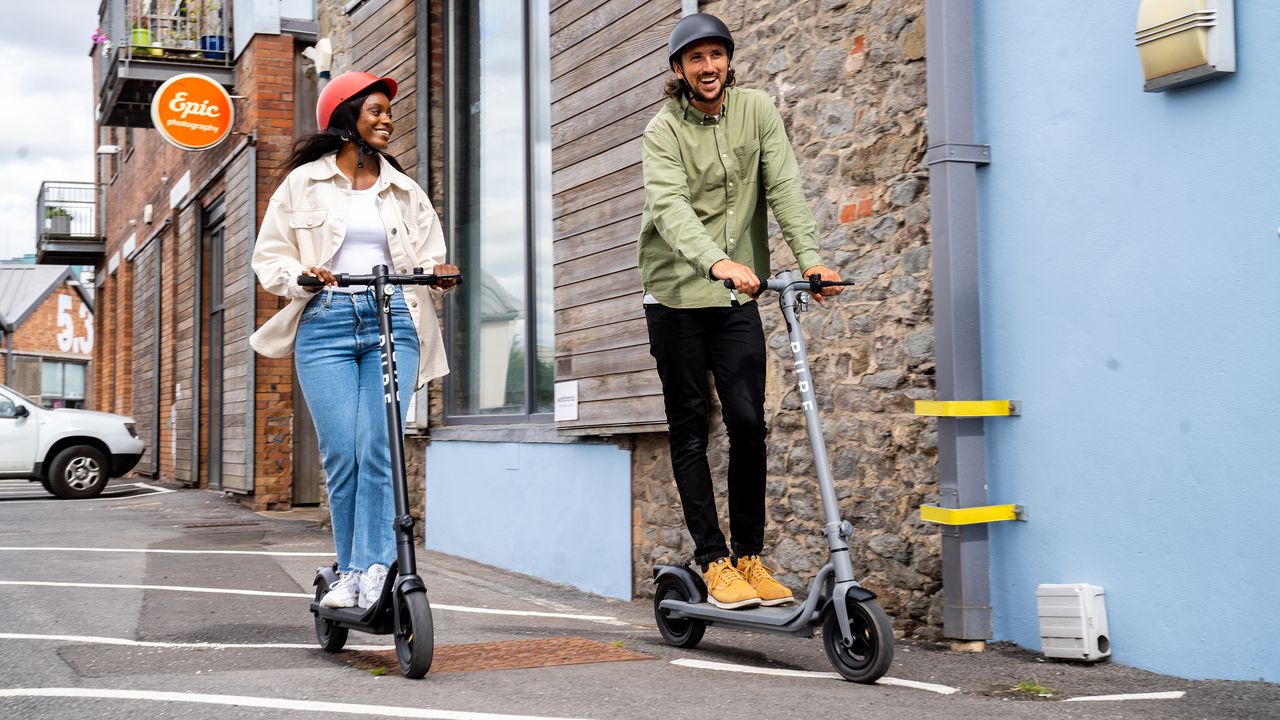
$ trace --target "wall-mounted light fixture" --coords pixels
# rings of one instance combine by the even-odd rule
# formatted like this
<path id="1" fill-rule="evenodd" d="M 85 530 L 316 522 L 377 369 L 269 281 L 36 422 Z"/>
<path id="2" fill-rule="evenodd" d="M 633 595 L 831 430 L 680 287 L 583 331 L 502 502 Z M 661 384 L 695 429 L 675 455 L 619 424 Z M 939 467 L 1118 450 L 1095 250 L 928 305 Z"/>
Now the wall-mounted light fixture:
<path id="1" fill-rule="evenodd" d="M 111 155 L 118 154 L 122 151 L 119 145 L 108 145 L 104 144 L 98 146 L 95 152 L 99 155 Z"/>
<path id="2" fill-rule="evenodd" d="M 1234 23 L 1234 0 L 1140 0 L 1135 44 L 1138 48 L 1145 78 L 1144 91 L 1161 92 L 1172 88 L 1204 81 L 1236 70 Z"/>

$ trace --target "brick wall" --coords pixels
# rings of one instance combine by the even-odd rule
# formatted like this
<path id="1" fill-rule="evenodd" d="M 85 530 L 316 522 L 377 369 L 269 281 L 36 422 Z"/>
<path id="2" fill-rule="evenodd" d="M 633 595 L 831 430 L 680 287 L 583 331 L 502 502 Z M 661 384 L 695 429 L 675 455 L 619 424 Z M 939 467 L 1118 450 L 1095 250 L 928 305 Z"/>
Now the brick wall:
<path id="1" fill-rule="evenodd" d="M 49 294 L 13 333 L 13 351 L 18 352 L 38 353 L 46 356 L 86 360 L 90 359 L 95 332 L 85 327 L 87 321 L 91 326 L 94 320 L 92 312 L 76 290 L 69 285 L 63 284 Z M 69 301 L 67 316 L 71 321 L 70 336 L 66 337 L 69 328 L 59 326 L 59 305 L 62 297 L 67 297 Z M 58 335 L 63 335 L 65 339 L 72 340 L 74 344 L 62 349 Z M 84 343 L 89 343 L 90 352 L 82 351 Z M 86 315 L 81 318 L 82 307 Z"/>
<path id="2" fill-rule="evenodd" d="M 194 272 L 204 228 L 198 223 L 202 212 L 221 197 L 227 202 L 227 242 L 232 251 L 226 273 L 228 323 L 226 352 L 239 358 L 248 358 L 247 335 L 283 304 L 252 281 L 248 260 L 258 225 L 276 181 L 276 169 L 287 155 L 294 136 L 293 94 L 296 56 L 293 36 L 257 35 L 238 59 L 235 133 L 216 148 L 188 153 L 168 144 L 152 129 L 102 128 L 99 140 L 123 148 L 116 160 L 99 167 L 99 181 L 107 184 L 102 214 L 107 238 L 107 258 L 120 257 L 114 273 L 100 266 L 94 377 L 94 407 L 129 414 L 134 390 L 133 266 L 122 251 L 130 238 L 137 248 L 153 242 L 161 264 L 160 281 L 161 305 L 154 333 L 160 349 L 155 395 L 160 415 L 156 445 L 157 471 L 160 478 L 207 485 L 207 471 L 196 473 L 196 466 L 207 468 L 208 437 L 194 438 L 196 420 L 203 424 L 209 409 L 207 394 L 200 398 L 200 418 L 195 418 L 196 358 L 208 359 L 207 338 L 195 336 L 209 308 L 196 306 L 196 289 L 201 286 L 207 304 L 207 283 Z M 253 465 L 254 492 L 244 502 L 258 509 L 289 507 L 291 491 L 292 390 L 289 361 L 255 357 L 256 395 L 247 398 L 248 377 L 229 373 L 225 381 L 228 401 L 246 421 L 253 407 L 254 428 L 245 428 L 242 444 L 227 443 L 226 467 Z M 170 207 L 170 189 L 189 171 L 191 194 L 206 186 L 204 192 L 175 209 Z M 255 184 L 246 186 L 248 160 L 256 151 Z M 254 288 L 256 307 L 252 318 L 248 313 L 249 288 Z M 144 222 L 144 206 L 152 205 L 152 222 Z M 192 453 L 197 440 L 202 449 L 198 464 Z M 228 174 L 240 179 L 240 187 L 229 187 Z M 252 133 L 256 146 L 247 148 L 246 139 Z"/>

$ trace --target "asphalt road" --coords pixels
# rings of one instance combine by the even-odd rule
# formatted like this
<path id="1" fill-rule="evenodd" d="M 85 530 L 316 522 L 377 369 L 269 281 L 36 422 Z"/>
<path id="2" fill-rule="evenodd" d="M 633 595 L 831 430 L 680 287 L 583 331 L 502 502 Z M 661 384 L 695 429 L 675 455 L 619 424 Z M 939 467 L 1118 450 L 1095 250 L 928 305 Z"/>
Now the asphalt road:
<path id="1" fill-rule="evenodd" d="M 681 650 L 663 645 L 654 625 L 649 601 L 615 601 L 444 555 L 424 552 L 418 557 L 434 609 L 436 658 L 429 676 L 416 682 L 402 678 L 386 652 L 391 638 L 352 633 L 348 651 L 328 655 L 317 648 L 307 606 L 314 569 L 329 560 L 332 540 L 311 519 L 251 513 L 219 493 L 115 483 L 104 497 L 87 501 L 54 501 L 37 485 L 3 481 L 0 492 L 0 718 L 286 718 L 401 717 L 496 720 L 515 717 L 616 719 L 821 717 L 899 720 L 910 717 L 981 718 L 1280 718 L 1280 686 L 1258 683 L 1186 681 L 1108 663 L 1092 665 L 1047 661 L 1028 651 L 997 646 L 977 655 L 899 641 L 888 681 L 907 684 L 856 685 L 833 678 L 820 642 L 711 628 L 697 649 Z M 1122 700 L 1082 700 L 1107 694 L 1163 694 Z"/>

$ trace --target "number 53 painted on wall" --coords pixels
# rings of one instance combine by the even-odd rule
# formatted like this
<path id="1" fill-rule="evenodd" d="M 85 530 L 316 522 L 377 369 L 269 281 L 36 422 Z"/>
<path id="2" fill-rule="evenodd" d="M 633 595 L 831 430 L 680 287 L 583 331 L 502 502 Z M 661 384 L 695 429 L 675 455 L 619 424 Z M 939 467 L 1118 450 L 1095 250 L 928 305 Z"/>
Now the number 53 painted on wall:
<path id="1" fill-rule="evenodd" d="M 79 307 L 75 314 L 81 322 L 84 332 L 83 336 L 76 335 L 75 318 L 72 313 L 73 299 L 70 295 L 60 295 L 58 299 L 57 326 L 60 330 L 56 337 L 58 348 L 60 352 L 91 353 L 93 349 L 94 335 L 93 319 L 86 304 L 82 302 L 78 303 Z"/>

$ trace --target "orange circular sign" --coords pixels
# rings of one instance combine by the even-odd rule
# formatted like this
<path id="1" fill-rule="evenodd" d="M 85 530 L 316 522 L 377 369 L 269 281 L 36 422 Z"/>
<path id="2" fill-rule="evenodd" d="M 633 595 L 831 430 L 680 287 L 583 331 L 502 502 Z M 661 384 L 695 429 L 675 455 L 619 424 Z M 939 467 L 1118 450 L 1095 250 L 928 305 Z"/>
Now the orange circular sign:
<path id="1" fill-rule="evenodd" d="M 188 150 L 201 150 L 210 148 L 222 142 L 231 132 L 234 112 L 230 96 L 220 84 L 204 75 L 189 73 L 175 76 L 164 82 L 156 92 L 151 103 L 151 113 L 154 126 L 165 140 L 176 146 Z"/>

